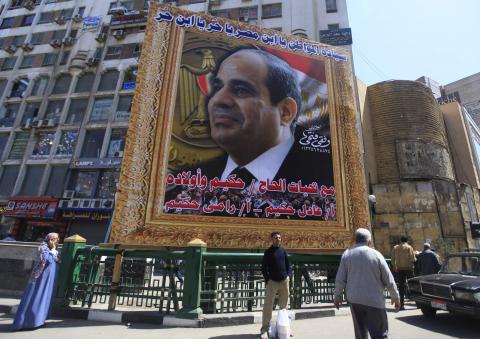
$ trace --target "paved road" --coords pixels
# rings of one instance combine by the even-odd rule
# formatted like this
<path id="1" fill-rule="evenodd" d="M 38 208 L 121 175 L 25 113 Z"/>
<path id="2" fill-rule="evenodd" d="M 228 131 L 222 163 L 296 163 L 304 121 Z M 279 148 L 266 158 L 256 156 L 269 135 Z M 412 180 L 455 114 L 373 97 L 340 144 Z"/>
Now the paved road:
<path id="1" fill-rule="evenodd" d="M 138 339 L 150 338 L 185 339 L 258 339 L 259 324 L 226 327 L 208 328 L 159 328 L 151 325 L 141 324 L 132 324 L 131 328 L 124 325 L 66 319 L 56 319 L 48 321 L 47 327 L 32 331 L 8 332 L 8 325 L 13 321 L 10 316 L 0 315 L 0 338 L 31 338 L 35 336 L 51 339 L 87 339 L 91 338 Z M 404 311 L 397 313 L 389 312 L 390 338 L 397 339 L 405 338 L 426 339 L 461 338 L 480 338 L 480 322 L 455 316 L 445 313 L 438 314 L 435 319 L 428 319 L 422 316 L 419 310 L 411 307 Z M 296 339 L 301 338 L 353 338 L 353 327 L 350 315 L 303 320 L 297 320 L 292 323 L 292 328 Z"/>

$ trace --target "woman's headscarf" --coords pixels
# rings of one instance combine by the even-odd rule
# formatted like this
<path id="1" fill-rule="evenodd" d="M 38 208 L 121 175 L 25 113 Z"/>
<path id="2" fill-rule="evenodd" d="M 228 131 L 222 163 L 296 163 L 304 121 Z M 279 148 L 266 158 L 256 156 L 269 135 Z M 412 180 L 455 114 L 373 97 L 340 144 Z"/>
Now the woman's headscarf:
<path id="1" fill-rule="evenodd" d="M 48 243 L 48 241 L 54 238 L 59 238 L 59 234 L 54 232 L 50 232 L 52 233 L 47 234 L 44 240 L 44 241 Z"/>

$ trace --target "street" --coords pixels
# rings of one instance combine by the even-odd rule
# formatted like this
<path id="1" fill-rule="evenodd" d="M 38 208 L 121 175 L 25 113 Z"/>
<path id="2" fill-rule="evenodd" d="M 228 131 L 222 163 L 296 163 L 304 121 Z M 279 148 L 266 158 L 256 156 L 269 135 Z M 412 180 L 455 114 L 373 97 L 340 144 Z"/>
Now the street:
<path id="1" fill-rule="evenodd" d="M 30 338 L 36 334 L 50 339 L 61 338 L 73 339 L 78 338 L 126 338 L 130 337 L 137 339 L 147 338 L 190 339 L 251 339 L 258 338 L 259 324 L 209 328 L 160 328 L 156 326 L 144 324 L 133 324 L 129 327 L 123 324 L 115 324 L 69 319 L 57 319 L 49 320 L 46 327 L 33 331 L 9 332 L 9 326 L 12 321 L 12 317 L 2 314 L 0 318 L 0 338 Z M 480 327 L 477 321 L 463 317 L 453 316 L 447 313 L 439 313 L 436 318 L 430 319 L 426 318 L 412 305 L 407 305 L 407 310 L 398 313 L 388 312 L 390 331 L 390 338 L 398 339 L 405 338 L 425 339 L 440 338 L 480 338 Z M 339 316 L 292 321 L 292 327 L 294 338 L 353 338 L 353 326 L 350 315 Z"/>

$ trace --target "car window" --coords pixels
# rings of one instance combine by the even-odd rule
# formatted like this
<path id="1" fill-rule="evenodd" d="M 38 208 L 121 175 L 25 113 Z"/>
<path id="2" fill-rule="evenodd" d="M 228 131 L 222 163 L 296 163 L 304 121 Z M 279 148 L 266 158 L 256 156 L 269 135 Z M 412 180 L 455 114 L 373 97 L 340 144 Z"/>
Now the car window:
<path id="1" fill-rule="evenodd" d="M 452 256 L 447 258 L 447 260 L 442 268 L 442 273 L 453 273 L 469 275 L 475 275 L 480 276 L 480 261 L 479 257 L 475 256 Z"/>

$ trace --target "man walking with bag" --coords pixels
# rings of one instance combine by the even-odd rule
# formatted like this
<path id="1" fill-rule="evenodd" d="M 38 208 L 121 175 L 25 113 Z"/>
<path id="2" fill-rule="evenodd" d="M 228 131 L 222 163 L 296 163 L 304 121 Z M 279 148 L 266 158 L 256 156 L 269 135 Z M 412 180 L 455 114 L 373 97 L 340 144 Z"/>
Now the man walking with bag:
<path id="1" fill-rule="evenodd" d="M 289 276 L 291 273 L 291 267 L 288 258 L 288 254 L 285 249 L 281 246 L 281 234 L 278 232 L 271 232 L 271 238 L 272 244 L 264 253 L 262 264 L 262 273 L 266 283 L 266 292 L 262 316 L 261 339 L 268 339 L 268 330 L 272 315 L 273 304 L 277 292 L 279 297 L 278 300 L 279 308 L 284 309 L 287 307 L 289 295 Z"/>

